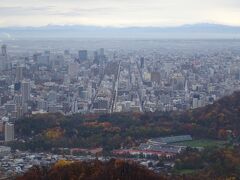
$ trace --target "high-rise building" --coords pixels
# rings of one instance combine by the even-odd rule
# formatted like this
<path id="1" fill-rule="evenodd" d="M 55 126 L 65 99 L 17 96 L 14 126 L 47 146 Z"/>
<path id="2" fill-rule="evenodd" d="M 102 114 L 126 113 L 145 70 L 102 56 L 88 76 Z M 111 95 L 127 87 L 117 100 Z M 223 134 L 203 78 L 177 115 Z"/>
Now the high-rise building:
<path id="1" fill-rule="evenodd" d="M 39 56 L 41 56 L 41 53 L 37 53 L 33 54 L 33 59 L 36 63 L 38 60 Z"/>
<path id="2" fill-rule="evenodd" d="M 95 64 L 99 64 L 99 56 L 98 51 L 94 51 L 94 62 Z"/>
<path id="3" fill-rule="evenodd" d="M 199 94 L 194 94 L 196 95 L 193 95 L 192 105 L 192 109 L 195 109 L 203 106 L 204 105 L 204 101 L 203 100 Z"/>
<path id="4" fill-rule="evenodd" d="M 172 82 L 173 88 L 176 90 L 184 90 L 185 86 L 185 77 L 180 73 L 175 73 L 174 75 L 173 73 Z"/>
<path id="5" fill-rule="evenodd" d="M 6 122 L 4 127 L 5 141 L 7 142 L 15 140 L 14 139 L 14 124 L 13 124 Z"/>
<path id="6" fill-rule="evenodd" d="M 43 54 L 45 55 L 41 55 L 36 57 L 37 61 L 38 64 L 41 65 L 49 66 L 50 62 L 50 56 L 47 54 Z"/>
<path id="7" fill-rule="evenodd" d="M 30 82 L 26 81 L 22 81 L 21 86 L 21 91 L 23 102 L 26 102 L 30 100 L 30 90 L 31 92 Z"/>
<path id="8" fill-rule="evenodd" d="M 24 112 L 24 107 L 20 106 L 17 106 L 16 111 L 16 118 L 18 119 L 23 116 Z"/>
<path id="9" fill-rule="evenodd" d="M 2 48 L 2 54 L 3 56 L 7 56 L 7 46 L 6 45 L 2 45 L 1 50 Z"/>
<path id="10" fill-rule="evenodd" d="M 154 82 L 159 83 L 161 79 L 160 78 L 160 73 L 158 72 L 151 72 L 151 81 Z"/>
<path id="11" fill-rule="evenodd" d="M 142 56 L 140 59 L 140 67 L 143 68 L 144 68 L 144 58 Z"/>
<path id="12" fill-rule="evenodd" d="M 15 81 L 18 82 L 22 81 L 23 79 L 23 66 L 17 66 L 16 69 L 16 76 Z"/>
<path id="13" fill-rule="evenodd" d="M 95 64 L 99 64 L 101 61 L 101 63 L 105 61 L 106 59 L 104 52 L 104 48 L 100 48 L 99 50 L 95 51 L 94 52 L 94 62 Z"/>
<path id="14" fill-rule="evenodd" d="M 101 64 L 102 64 L 106 61 L 106 57 L 104 52 L 104 48 L 100 48 L 99 53 L 99 59 Z"/>
<path id="15" fill-rule="evenodd" d="M 68 69 L 68 74 L 70 77 L 71 78 L 77 78 L 78 73 L 79 69 L 79 64 L 76 62 L 71 62 L 70 64 L 69 62 Z"/>
<path id="16" fill-rule="evenodd" d="M 104 50 L 104 48 L 100 48 L 99 53 L 100 57 L 103 58 L 105 57 Z"/>
<path id="17" fill-rule="evenodd" d="M 17 106 L 22 106 L 23 104 L 23 98 L 21 94 L 15 94 L 14 98 L 14 102 L 15 102 Z"/>
<path id="18" fill-rule="evenodd" d="M 1 50 L 2 51 L 0 55 L 0 69 L 1 71 L 7 69 L 8 62 L 6 61 L 8 60 L 7 57 L 7 46 L 6 45 L 2 45 Z"/>
<path id="19" fill-rule="evenodd" d="M 64 55 L 70 55 L 70 51 L 68 50 L 64 50 Z"/>
<path id="20" fill-rule="evenodd" d="M 6 68 L 4 68 L 5 66 L 4 61 L 5 63 L 5 57 L 0 54 L 0 71 L 2 71 Z"/>
<path id="21" fill-rule="evenodd" d="M 79 50 L 78 54 L 79 56 L 79 61 L 84 61 L 88 59 L 88 54 L 87 50 Z"/>

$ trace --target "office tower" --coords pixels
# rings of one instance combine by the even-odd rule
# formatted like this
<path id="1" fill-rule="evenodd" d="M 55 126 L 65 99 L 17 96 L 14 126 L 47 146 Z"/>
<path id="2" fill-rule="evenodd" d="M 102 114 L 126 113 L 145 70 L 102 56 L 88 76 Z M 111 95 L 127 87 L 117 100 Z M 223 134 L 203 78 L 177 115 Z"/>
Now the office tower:
<path id="1" fill-rule="evenodd" d="M 33 53 L 33 58 L 34 62 L 37 62 L 39 57 L 40 55 L 41 57 L 41 53 L 35 53 L 34 55 Z"/>
<path id="2" fill-rule="evenodd" d="M 144 68 L 144 58 L 142 56 L 140 59 L 140 68 Z"/>
<path id="3" fill-rule="evenodd" d="M 88 54 L 87 50 L 79 50 L 78 54 L 79 56 L 79 61 L 84 61 L 88 59 Z"/>
<path id="4" fill-rule="evenodd" d="M 64 55 L 70 55 L 70 51 L 68 50 L 64 50 Z"/>
<path id="5" fill-rule="evenodd" d="M 158 72 L 151 72 L 151 81 L 156 83 L 160 83 L 160 79 L 161 81 L 160 77 L 160 73 Z"/>
<path id="6" fill-rule="evenodd" d="M 184 90 L 185 86 L 185 77 L 180 73 L 175 73 L 174 75 L 173 73 L 172 82 L 172 83 L 174 90 Z"/>
<path id="7" fill-rule="evenodd" d="M 4 127 L 6 127 L 4 129 L 5 133 L 4 131 L 5 136 L 3 137 L 5 137 L 5 141 L 7 142 L 15 140 L 14 139 L 14 124 L 13 124 L 6 122 Z"/>
<path id="8" fill-rule="evenodd" d="M 195 94 L 194 96 L 193 94 L 193 98 L 192 107 L 193 109 L 197 108 L 202 107 L 204 103 L 199 94 Z"/>
<path id="9" fill-rule="evenodd" d="M 104 48 L 101 48 L 99 51 L 99 60 L 102 66 L 103 62 L 104 64 L 106 60 L 107 59 L 104 53 Z"/>
<path id="10" fill-rule="evenodd" d="M 79 64 L 75 62 L 71 62 L 70 64 L 69 62 L 68 69 L 68 74 L 70 78 L 77 78 L 78 73 L 79 69 Z"/>
<path id="11" fill-rule="evenodd" d="M 2 45 L 1 50 L 2 48 L 2 54 L 3 56 L 7 56 L 7 46 L 6 45 Z"/>
<path id="12" fill-rule="evenodd" d="M 100 48 L 99 53 L 99 55 L 101 59 L 105 57 L 104 50 L 104 48 Z"/>
<path id="13" fill-rule="evenodd" d="M 26 81 L 23 81 L 21 84 L 21 91 L 23 102 L 26 102 L 30 100 L 30 90 L 31 90 L 30 86 L 30 82 Z"/>
<path id="14" fill-rule="evenodd" d="M 4 69 L 5 65 L 5 56 L 4 56 L 0 54 L 0 71 L 3 71 L 5 68 Z"/>
<path id="15" fill-rule="evenodd" d="M 95 64 L 99 64 L 99 56 L 98 51 L 94 51 L 94 62 Z"/>
<path id="16" fill-rule="evenodd" d="M 24 107 L 20 106 L 17 106 L 16 111 L 16 118 L 18 119 L 22 117 L 24 113 Z"/>
<path id="17" fill-rule="evenodd" d="M 17 66 L 16 71 L 16 78 L 15 79 L 16 83 L 19 82 L 21 82 L 23 79 L 23 67 L 21 66 Z"/>
<path id="18" fill-rule="evenodd" d="M 7 63 L 8 65 L 7 60 L 7 46 L 6 45 L 2 45 L 1 49 L 2 51 L 0 55 L 0 70 L 3 71 L 1 70 L 6 70 L 7 68 Z"/>
<path id="19" fill-rule="evenodd" d="M 23 98 L 21 94 L 15 94 L 14 99 L 14 101 L 18 107 L 21 107 L 23 104 Z"/>
<path id="20" fill-rule="evenodd" d="M 50 55 L 46 54 L 38 56 L 37 57 L 37 62 L 40 66 L 41 65 L 49 66 L 50 62 Z"/>
<path id="21" fill-rule="evenodd" d="M 19 118 L 23 116 L 24 112 L 25 109 L 23 108 L 25 108 L 24 105 L 23 99 L 21 94 L 15 94 L 14 98 L 14 102 L 16 105 L 16 118 Z"/>
<path id="22" fill-rule="evenodd" d="M 1 118 L 0 123 L 0 133 L 4 133 L 4 122 Z"/>

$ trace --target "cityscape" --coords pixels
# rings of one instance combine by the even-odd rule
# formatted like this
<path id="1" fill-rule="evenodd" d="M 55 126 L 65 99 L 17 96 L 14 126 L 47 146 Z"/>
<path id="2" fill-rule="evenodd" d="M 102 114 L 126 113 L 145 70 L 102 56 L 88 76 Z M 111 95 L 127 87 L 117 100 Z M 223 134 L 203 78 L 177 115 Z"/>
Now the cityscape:
<path id="1" fill-rule="evenodd" d="M 0 84 L 1 104 L 0 108 L 1 126 L 1 142 L 0 153 L 3 158 L 1 168 L 5 170 L 4 177 L 7 177 L 25 172 L 35 165 L 49 165 L 61 160 L 82 160 L 89 161 L 94 159 L 96 155 L 103 152 L 103 147 L 87 148 L 78 147 L 72 148 L 64 147 L 58 148 L 58 152 L 39 153 L 27 151 L 12 150 L 10 143 L 21 141 L 28 141 L 15 133 L 15 124 L 25 117 L 33 117 L 40 114 L 49 114 L 59 113 L 64 116 L 72 116 L 78 113 L 85 116 L 124 113 L 131 113 L 182 112 L 197 109 L 212 104 L 225 96 L 229 95 L 240 89 L 240 41 L 232 41 L 230 46 L 227 41 L 209 40 L 190 40 L 164 41 L 128 40 L 128 47 L 121 46 L 126 42 L 114 40 L 107 40 L 103 43 L 105 47 L 94 48 L 76 49 L 78 42 L 81 47 L 81 41 L 74 42 L 72 47 L 66 48 L 59 46 L 57 40 L 52 41 L 56 48 L 42 49 L 44 42 L 38 41 L 39 47 L 32 47 L 30 43 L 24 47 L 24 41 L 14 41 L 1 45 L 0 65 L 1 69 Z M 171 159 L 188 148 L 180 142 L 194 141 L 191 135 L 183 135 L 181 136 L 171 136 L 163 142 L 159 139 L 153 140 L 149 139 L 145 144 L 144 140 L 136 147 L 124 147 L 114 150 L 106 156 L 98 156 L 103 162 L 115 157 L 134 157 L 136 162 L 153 169 L 159 173 L 158 161 L 152 157 L 166 157 Z M 92 47 L 91 44 L 100 44 L 105 40 L 94 40 L 87 42 L 83 40 L 86 46 Z M 170 168 L 174 165 L 173 161 L 166 161 L 166 169 Z M 143 44 L 152 44 L 144 50 Z M 108 48 L 117 42 L 117 47 Z M 66 151 L 68 155 L 63 155 L 62 150 Z M 204 49 L 207 43 L 210 49 Z M 204 148 L 201 146 L 196 146 L 199 150 Z M 89 123 L 87 126 L 97 125 Z M 219 140 L 219 144 L 226 143 Z M 139 156 L 145 156 L 142 160 Z M 154 165 L 149 166 L 149 162 Z"/>
<path id="2" fill-rule="evenodd" d="M 0 0 L 0 180 L 236 180 L 240 179 L 240 0 L 234 0 L 107 0 Z"/>
<path id="3" fill-rule="evenodd" d="M 184 111 L 190 109 L 195 109 L 212 103 L 222 97 L 230 94 L 239 89 L 240 72 L 239 63 L 240 57 L 238 51 L 239 47 L 226 47 L 223 41 L 223 47 L 219 46 L 205 51 L 198 52 L 190 45 L 197 43 L 202 43 L 197 41 L 185 41 L 186 47 L 174 48 L 174 45 L 178 46 L 179 42 L 172 41 L 168 43 L 170 47 L 166 49 L 163 47 L 159 47 L 160 51 L 154 48 L 145 50 L 140 48 L 129 50 L 108 49 L 102 48 L 94 50 L 83 50 L 71 51 L 67 49 L 50 50 L 26 52 L 10 53 L 8 51 L 7 45 L 3 44 L 1 49 L 1 117 L 3 121 L 9 120 L 13 121 L 27 114 L 46 113 L 54 113 L 59 112 L 66 115 L 78 113 L 103 113 L 126 112 Z M 189 48 L 186 52 L 178 53 L 181 48 Z M 209 42 L 209 46 L 214 45 L 222 42 Z M 200 44 L 198 48 L 202 48 Z"/>

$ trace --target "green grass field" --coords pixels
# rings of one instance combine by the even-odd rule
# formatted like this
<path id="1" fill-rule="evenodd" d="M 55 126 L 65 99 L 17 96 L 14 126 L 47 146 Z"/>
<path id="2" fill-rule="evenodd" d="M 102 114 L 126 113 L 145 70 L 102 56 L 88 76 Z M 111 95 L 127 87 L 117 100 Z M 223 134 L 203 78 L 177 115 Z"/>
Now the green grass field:
<path id="1" fill-rule="evenodd" d="M 196 170 L 190 169 L 182 169 L 180 170 L 175 170 L 174 172 L 177 174 L 183 175 L 192 174 L 196 172 Z"/>
<path id="2" fill-rule="evenodd" d="M 175 145 L 179 145 L 193 147 L 201 147 L 205 148 L 207 147 L 222 146 L 227 142 L 225 141 L 214 140 L 208 139 L 200 139 L 198 140 L 186 141 L 178 143 L 174 143 Z"/>

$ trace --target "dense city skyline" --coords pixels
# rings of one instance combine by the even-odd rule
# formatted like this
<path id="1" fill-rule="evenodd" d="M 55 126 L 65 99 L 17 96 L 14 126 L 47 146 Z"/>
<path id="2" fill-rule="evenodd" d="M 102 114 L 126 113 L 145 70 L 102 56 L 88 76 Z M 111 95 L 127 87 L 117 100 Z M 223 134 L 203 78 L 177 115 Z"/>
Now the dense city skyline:
<path id="1" fill-rule="evenodd" d="M 194 153 L 202 153 L 202 157 L 209 152 L 208 148 L 214 147 L 225 148 L 231 144 L 237 147 L 240 143 L 239 122 L 239 106 L 240 92 L 232 93 L 240 90 L 240 40 L 146 40 L 88 39 L 28 40 L 24 39 L 4 42 L 0 44 L 0 139 L 2 143 L 0 147 L 0 158 L 3 157 L 0 166 L 0 177 L 7 177 L 20 176 L 29 171 L 36 165 L 48 167 L 60 161 L 85 161 L 90 162 L 97 157 L 101 161 L 106 162 L 113 158 L 131 158 L 135 163 L 140 164 L 157 174 L 171 173 L 176 170 L 185 171 L 179 164 L 178 158 L 188 152 L 188 147 L 195 148 Z M 216 163 L 211 160 L 200 157 L 206 162 Z M 229 174 L 238 170 L 228 168 Z M 202 173 L 198 165 L 194 171 Z"/>
<path id="2" fill-rule="evenodd" d="M 88 179 L 95 180 L 126 180 L 189 179 L 193 180 L 208 179 L 239 179 L 240 173 L 240 0 L 64 0 L 0 0 L 0 170 L 0 179 L 30 180 L 35 179 L 62 180 Z"/>

